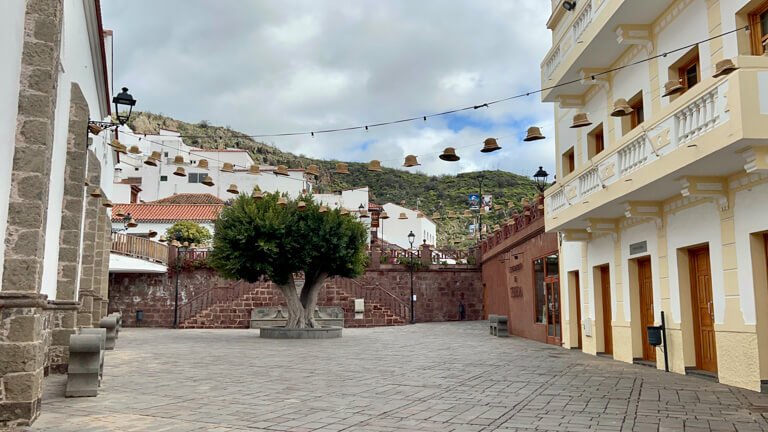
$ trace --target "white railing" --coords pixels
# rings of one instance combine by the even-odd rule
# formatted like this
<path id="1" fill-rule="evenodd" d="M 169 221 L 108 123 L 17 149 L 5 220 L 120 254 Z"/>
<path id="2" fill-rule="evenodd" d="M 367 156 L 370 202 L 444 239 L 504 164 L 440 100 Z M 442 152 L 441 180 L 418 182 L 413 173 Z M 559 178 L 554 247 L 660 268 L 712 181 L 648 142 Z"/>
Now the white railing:
<path id="1" fill-rule="evenodd" d="M 572 26 L 572 30 L 573 38 L 574 42 L 578 42 L 579 39 L 588 26 L 591 22 L 593 18 L 592 9 L 592 2 L 588 0 L 586 5 L 574 22 Z"/>
<path id="2" fill-rule="evenodd" d="M 545 78 L 549 78 L 560 63 L 561 59 L 562 59 L 560 46 L 558 46 L 555 50 L 549 57 L 546 61 L 544 67 L 544 72 Z"/>
<path id="3" fill-rule="evenodd" d="M 718 88 L 714 88 L 695 100 L 675 114 L 675 126 L 677 137 L 678 145 L 683 144 L 708 131 L 713 128 L 719 119 L 719 113 L 716 108 L 716 101 L 718 92 Z"/>
<path id="4" fill-rule="evenodd" d="M 643 165 L 648 161 L 649 151 L 649 144 L 646 134 L 642 134 L 634 140 L 618 151 L 619 170 L 620 175 L 624 175 L 634 170 Z"/>
<path id="5" fill-rule="evenodd" d="M 695 92 L 701 88 L 701 93 L 697 95 L 691 94 L 694 98 L 685 102 L 679 99 L 671 103 L 670 110 L 655 120 L 644 125 L 645 131 L 634 131 L 626 141 L 620 139 L 616 148 L 610 149 L 594 164 L 583 168 L 548 197 L 545 205 L 548 217 L 575 204 L 582 202 L 586 196 L 619 181 L 626 180 L 633 172 L 674 151 L 728 120 L 729 116 L 726 110 L 726 100 L 729 81 L 725 80 L 708 88 L 702 83 L 688 92 Z M 657 138 L 660 143 L 657 148 L 651 147 Z M 685 99 L 687 94 L 680 97 Z"/>
<path id="6" fill-rule="evenodd" d="M 597 189 L 601 186 L 598 169 L 593 166 L 578 177 L 578 189 L 579 197 L 582 198 Z"/>

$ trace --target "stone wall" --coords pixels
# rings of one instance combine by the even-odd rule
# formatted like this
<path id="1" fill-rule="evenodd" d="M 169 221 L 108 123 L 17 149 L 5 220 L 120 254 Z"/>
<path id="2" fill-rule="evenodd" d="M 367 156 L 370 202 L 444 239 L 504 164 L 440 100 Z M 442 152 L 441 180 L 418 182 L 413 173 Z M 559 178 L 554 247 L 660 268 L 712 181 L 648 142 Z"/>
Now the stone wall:
<path id="1" fill-rule="evenodd" d="M 466 307 L 466 320 L 482 319 L 482 285 L 478 269 L 440 269 L 436 268 L 414 272 L 414 291 L 417 297 L 415 312 L 416 322 L 450 321 L 459 319 L 459 304 L 462 300 Z M 110 275 L 109 302 L 109 311 L 122 311 L 125 326 L 136 326 L 136 311 L 143 310 L 144 318 L 139 325 L 150 327 L 170 327 L 173 321 L 173 297 L 176 277 L 172 274 L 134 274 L 126 273 Z M 276 287 L 269 283 L 252 284 L 246 295 L 226 304 L 216 306 L 195 323 L 194 327 L 227 327 L 246 328 L 250 317 L 250 311 L 255 307 L 284 305 L 283 296 Z M 401 320 L 378 304 L 368 302 L 364 320 L 354 320 L 354 297 L 346 279 L 330 279 L 318 296 L 318 306 L 341 306 L 345 311 L 346 326 L 361 327 L 403 324 Z M 397 296 L 402 302 L 408 304 L 410 300 L 410 275 L 407 269 L 401 266 L 390 266 L 390 268 L 367 271 L 356 283 L 366 286 L 381 286 Z M 179 305 L 215 286 L 226 285 L 234 283 L 220 278 L 212 270 L 196 269 L 181 270 L 179 281 Z"/>

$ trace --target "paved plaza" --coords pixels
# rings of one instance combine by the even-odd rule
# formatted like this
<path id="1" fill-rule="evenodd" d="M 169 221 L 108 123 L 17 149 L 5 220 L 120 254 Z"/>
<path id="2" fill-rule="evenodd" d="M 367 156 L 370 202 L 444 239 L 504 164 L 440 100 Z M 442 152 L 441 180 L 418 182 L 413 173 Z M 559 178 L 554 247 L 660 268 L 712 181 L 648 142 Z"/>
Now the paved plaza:
<path id="1" fill-rule="evenodd" d="M 42 415 L 30 430 L 49 431 L 410 431 L 503 431 L 526 430 L 571 431 L 594 430 L 617 431 L 653 431 L 702 430 L 735 431 L 768 430 L 768 396 L 733 388 L 698 378 L 666 373 L 517 338 L 497 338 L 489 336 L 484 322 L 464 322 L 367 329 L 345 329 L 342 340 L 262 340 L 256 330 L 206 330 L 122 329 L 115 350 L 106 354 L 104 383 L 97 398 L 63 399 L 64 376 L 47 377 Z"/>

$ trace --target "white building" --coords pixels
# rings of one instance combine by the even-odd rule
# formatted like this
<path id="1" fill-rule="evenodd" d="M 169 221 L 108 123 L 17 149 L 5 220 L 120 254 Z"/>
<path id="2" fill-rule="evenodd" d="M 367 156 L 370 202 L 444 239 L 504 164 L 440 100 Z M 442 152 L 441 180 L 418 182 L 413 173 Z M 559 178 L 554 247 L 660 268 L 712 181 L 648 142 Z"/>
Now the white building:
<path id="1" fill-rule="evenodd" d="M 142 201 L 147 202 L 154 201 L 177 194 L 191 193 L 196 194 L 210 193 L 225 200 L 235 196 L 226 190 L 234 183 L 240 192 L 250 193 L 256 185 L 264 192 L 278 192 L 287 193 L 292 199 L 301 194 L 303 190 L 311 191 L 311 184 L 306 180 L 303 169 L 287 169 L 288 176 L 274 175 L 276 167 L 268 166 L 260 166 L 260 175 L 251 174 L 249 169 L 255 163 L 246 150 L 234 149 L 199 149 L 186 145 L 178 132 L 162 130 L 156 135 L 144 135 L 134 134 L 126 125 L 119 129 L 119 141 L 128 148 L 135 146 L 139 148 L 140 154 L 120 154 L 120 163 L 115 166 L 114 176 L 115 202 L 125 203 Z M 154 152 L 159 152 L 161 157 L 156 166 L 145 165 L 144 161 Z M 222 172 L 225 162 L 233 165 L 233 172 Z M 202 183 L 206 176 L 211 176 L 214 186 L 208 186 Z M 187 176 L 178 176 L 173 173 L 179 168 L 183 168 Z M 206 160 L 209 168 L 205 169 L 198 167 L 201 160 Z M 182 156 L 183 164 L 174 164 L 176 156 Z"/>
<path id="2" fill-rule="evenodd" d="M 436 243 L 436 224 L 425 215 L 418 217 L 418 212 L 392 203 L 387 203 L 382 206 L 389 218 L 381 221 L 381 225 L 379 229 L 379 235 L 384 241 L 406 249 L 410 247 L 408 236 L 411 231 L 415 234 L 414 249 L 425 242 L 433 247 Z M 405 215 L 405 219 L 400 219 L 401 215 Z"/>

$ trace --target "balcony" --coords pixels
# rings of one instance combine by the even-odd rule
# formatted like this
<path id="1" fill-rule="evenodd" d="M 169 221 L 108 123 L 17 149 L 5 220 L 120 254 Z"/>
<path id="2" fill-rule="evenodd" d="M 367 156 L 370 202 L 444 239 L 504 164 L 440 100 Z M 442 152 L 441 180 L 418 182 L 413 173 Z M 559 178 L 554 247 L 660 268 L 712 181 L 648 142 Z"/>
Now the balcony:
<path id="1" fill-rule="evenodd" d="M 672 0 L 639 1 L 623 0 L 583 0 L 577 2 L 577 9 L 571 12 L 566 12 L 561 19 L 569 21 L 566 29 L 547 54 L 541 64 L 541 77 L 542 87 L 547 88 L 571 81 L 584 79 L 586 71 L 600 71 L 609 68 L 630 45 L 638 45 L 645 48 L 650 47 L 650 24 L 672 4 Z M 561 87 L 549 89 L 542 92 L 542 100 L 546 102 L 557 102 L 560 96 L 583 94 L 586 88 L 584 84 L 577 82 Z"/>
<path id="2" fill-rule="evenodd" d="M 579 169 L 565 177 L 545 193 L 545 217 L 547 230 L 587 229 L 591 219 L 619 218 L 631 213 L 631 204 L 635 202 L 658 202 L 680 195 L 693 178 L 722 179 L 745 170 L 745 164 L 750 164 L 749 155 L 766 151 L 765 139 L 768 135 L 768 58 L 747 56 L 736 59 L 740 69 L 730 75 L 718 79 L 710 78 L 703 81 L 662 109 L 661 113 L 621 138 L 616 145 L 608 148 Z"/>
<path id="3" fill-rule="evenodd" d="M 167 267 L 169 256 L 167 245 L 146 238 L 118 233 L 112 233 L 111 238 L 112 242 L 109 268 L 111 273 L 121 273 L 125 272 L 134 273 L 163 273 L 167 271 Z"/>

